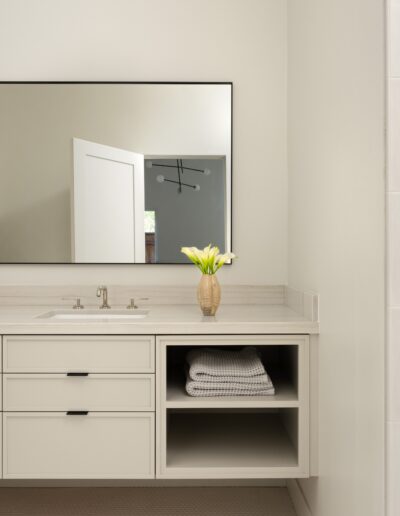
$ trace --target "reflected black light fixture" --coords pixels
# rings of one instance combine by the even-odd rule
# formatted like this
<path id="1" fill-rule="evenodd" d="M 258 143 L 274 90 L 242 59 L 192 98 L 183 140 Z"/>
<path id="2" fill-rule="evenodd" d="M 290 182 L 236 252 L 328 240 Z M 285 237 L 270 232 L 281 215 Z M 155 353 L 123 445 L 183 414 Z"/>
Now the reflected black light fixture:
<path id="1" fill-rule="evenodd" d="M 207 168 L 203 169 L 199 169 L 191 167 L 183 166 L 183 159 L 176 159 L 176 165 L 171 165 L 155 163 L 151 161 L 146 161 L 146 168 L 159 167 L 176 169 L 178 177 L 177 180 L 167 179 L 164 175 L 160 174 L 157 177 L 157 181 L 160 183 L 166 182 L 176 184 L 178 185 L 178 193 L 182 193 L 182 188 L 184 187 L 191 188 L 196 191 L 200 191 L 200 185 L 196 184 L 189 184 L 182 181 L 182 178 L 185 170 L 203 174 L 207 176 L 211 174 L 211 170 Z"/>

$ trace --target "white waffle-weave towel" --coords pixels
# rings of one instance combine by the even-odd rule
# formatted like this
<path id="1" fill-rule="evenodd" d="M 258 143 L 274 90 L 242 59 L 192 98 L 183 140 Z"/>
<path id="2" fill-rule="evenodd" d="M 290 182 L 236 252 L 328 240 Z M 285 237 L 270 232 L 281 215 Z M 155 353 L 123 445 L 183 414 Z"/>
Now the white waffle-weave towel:
<path id="1" fill-rule="evenodd" d="M 226 382 L 194 381 L 188 377 L 186 383 L 186 391 L 190 396 L 207 397 L 234 396 L 252 396 L 273 395 L 276 393 L 272 382 L 268 385 L 245 383 Z"/>
<path id="2" fill-rule="evenodd" d="M 186 359 L 189 365 L 187 373 L 186 391 L 193 396 L 220 396 L 225 395 L 229 396 L 244 395 L 273 395 L 275 391 L 272 382 L 263 365 L 255 347 L 248 346 L 239 351 L 234 351 L 211 348 L 196 348 L 188 352 Z"/>

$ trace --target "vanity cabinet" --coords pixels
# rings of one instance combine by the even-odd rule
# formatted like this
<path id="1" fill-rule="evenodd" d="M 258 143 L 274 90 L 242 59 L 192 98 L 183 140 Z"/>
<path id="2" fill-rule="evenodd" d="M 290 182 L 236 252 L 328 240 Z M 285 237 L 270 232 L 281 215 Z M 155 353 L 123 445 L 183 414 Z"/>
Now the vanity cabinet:
<path id="1" fill-rule="evenodd" d="M 15 335 L 3 337 L 2 395 L 3 407 L 3 479 L 179 479 L 282 478 L 305 477 L 309 475 L 309 335 L 84 335 Z M 187 351 L 200 346 L 239 349 L 245 346 L 255 346 L 276 388 L 274 396 L 190 397 L 185 390 L 185 358 Z"/>
<path id="2" fill-rule="evenodd" d="M 3 458 L 3 479 L 66 479 L 81 478 L 104 479 L 129 479 L 154 478 L 155 436 L 155 337 L 149 336 L 4 336 L 3 341 Z"/>

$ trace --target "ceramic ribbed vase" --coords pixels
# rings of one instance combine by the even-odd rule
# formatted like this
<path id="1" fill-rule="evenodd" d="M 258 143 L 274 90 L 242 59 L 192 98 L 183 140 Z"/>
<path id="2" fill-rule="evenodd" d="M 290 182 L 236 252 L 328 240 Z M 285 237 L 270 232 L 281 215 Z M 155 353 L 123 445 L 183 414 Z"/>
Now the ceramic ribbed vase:
<path id="1" fill-rule="evenodd" d="M 198 286 L 197 295 L 200 306 L 204 316 L 214 316 L 217 310 L 220 303 L 221 295 L 221 290 L 220 285 L 217 278 L 215 274 L 210 275 L 208 274 L 203 274 L 201 278 Z"/>

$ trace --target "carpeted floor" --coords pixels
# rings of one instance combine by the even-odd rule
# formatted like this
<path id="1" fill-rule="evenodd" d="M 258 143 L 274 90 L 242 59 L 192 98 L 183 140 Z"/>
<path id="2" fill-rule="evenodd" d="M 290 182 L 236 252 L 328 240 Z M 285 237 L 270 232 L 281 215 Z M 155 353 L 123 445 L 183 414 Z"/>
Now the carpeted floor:
<path id="1" fill-rule="evenodd" d="M 296 516 L 286 488 L 276 487 L 198 487 L 116 488 L 112 487 L 98 488 L 36 488 L 0 488 L 0 516 L 7 516 L 201 516 Z"/>

